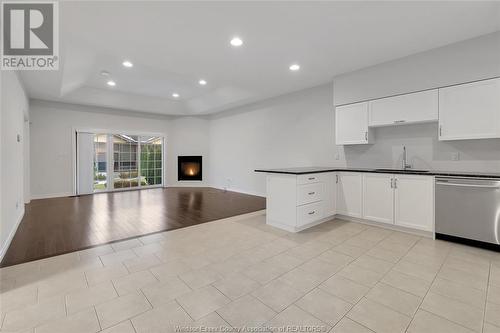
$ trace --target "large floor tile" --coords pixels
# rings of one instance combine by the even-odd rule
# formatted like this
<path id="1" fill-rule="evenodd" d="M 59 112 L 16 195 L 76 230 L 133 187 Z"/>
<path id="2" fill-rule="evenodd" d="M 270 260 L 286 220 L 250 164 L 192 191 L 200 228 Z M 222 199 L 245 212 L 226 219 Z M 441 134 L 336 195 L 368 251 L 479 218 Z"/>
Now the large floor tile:
<path id="1" fill-rule="evenodd" d="M 366 294 L 366 298 L 375 301 L 401 313 L 410 317 L 413 317 L 422 300 L 422 298 L 416 296 L 402 290 L 383 283 L 379 283 Z"/>
<path id="2" fill-rule="evenodd" d="M 362 325 L 344 316 L 330 332 L 331 333 L 373 333 L 373 331 Z"/>
<path id="3" fill-rule="evenodd" d="M 129 293 L 134 293 L 144 287 L 157 283 L 158 281 L 151 272 L 147 271 L 140 271 L 135 273 L 134 273 L 121 277 L 112 280 L 114 286 L 120 297 Z"/>
<path id="4" fill-rule="evenodd" d="M 294 289 L 299 291 L 304 294 L 315 288 L 317 286 L 325 279 L 325 277 L 314 273 L 309 270 L 304 270 L 299 267 L 283 275 L 277 279 L 278 282 L 282 282 L 287 285 Z"/>
<path id="5" fill-rule="evenodd" d="M 353 281 L 364 285 L 368 287 L 373 287 L 384 275 L 384 274 L 358 266 L 354 264 L 351 264 L 338 272 L 338 275 L 342 276 L 349 279 Z"/>
<path id="6" fill-rule="evenodd" d="M 335 275 L 320 285 L 319 284 L 319 288 L 352 304 L 356 303 L 371 289 L 366 286 L 353 281 L 349 279 L 339 275 Z"/>
<path id="7" fill-rule="evenodd" d="M 165 279 L 161 282 L 156 283 L 142 288 L 142 291 L 154 308 L 162 304 L 167 303 L 184 294 L 191 292 L 191 289 L 181 280 L 177 277 L 173 276 L 168 279 Z"/>
<path id="8" fill-rule="evenodd" d="M 137 293 L 133 293 L 115 299 L 96 306 L 95 308 L 102 328 L 108 328 L 144 312 L 152 308 L 147 299 L 141 294 Z"/>
<path id="9" fill-rule="evenodd" d="M 125 250 L 124 250 L 100 256 L 101 260 L 105 267 L 106 266 L 115 265 L 124 261 L 138 257 L 132 250 L 128 249 L 127 249 Z"/>
<path id="10" fill-rule="evenodd" d="M 407 330 L 408 333 L 470 333 L 475 332 L 462 326 L 438 316 L 423 310 L 419 310 L 416 314 Z"/>
<path id="11" fill-rule="evenodd" d="M 123 261 L 124 266 L 125 265 L 129 272 L 133 273 L 136 272 L 145 270 L 159 265 L 163 263 L 159 260 L 159 258 L 153 255 L 145 255 L 147 256 L 142 256 L 138 258 L 134 258 Z"/>
<path id="12" fill-rule="evenodd" d="M 90 270 L 86 271 L 85 273 L 89 286 L 99 284 L 104 282 L 111 281 L 112 279 L 127 275 L 129 274 L 126 268 L 122 263 L 118 263 L 118 264 Z"/>
<path id="13" fill-rule="evenodd" d="M 480 332 L 481 330 L 483 315 L 483 311 L 470 305 L 445 296 L 429 292 L 425 298 L 421 306 L 422 309 L 452 321 L 475 331 Z"/>
<path id="14" fill-rule="evenodd" d="M 43 324 L 37 327 L 35 330 L 36 333 L 93 333 L 100 331 L 99 323 L 95 312 L 93 308 L 91 308 L 60 319 Z"/>
<path id="15" fill-rule="evenodd" d="M 179 303 L 188 313 L 195 321 L 222 307 L 230 302 L 230 299 L 223 295 L 222 293 L 212 286 L 207 286 L 182 295 L 177 298 L 177 300 Z"/>
<path id="16" fill-rule="evenodd" d="M 404 332 L 411 321 L 411 318 L 393 310 L 379 303 L 364 298 L 357 304 L 353 308 L 347 315 L 347 317 L 378 333 L 383 333 L 392 332 L 390 333 Z"/>
<path id="17" fill-rule="evenodd" d="M 287 327 L 293 330 L 299 329 L 302 327 L 307 327 L 314 328 L 316 332 L 327 332 L 330 330 L 330 326 L 305 311 L 294 305 L 292 305 L 280 313 L 266 324 L 267 327 L 279 329 L 280 328 Z"/>
<path id="18" fill-rule="evenodd" d="M 500 305 L 494 303 L 488 302 L 486 306 L 485 321 L 496 326 L 500 327 Z"/>
<path id="19" fill-rule="evenodd" d="M 255 298 L 249 295 L 240 298 L 217 310 L 217 313 L 229 324 L 234 327 L 259 327 L 275 316 L 277 314 L 273 310 Z"/>
<path id="20" fill-rule="evenodd" d="M 203 287 L 212 283 L 218 280 L 222 279 L 222 275 L 221 275 L 216 271 L 209 266 L 204 267 L 199 269 L 186 272 L 179 275 L 179 278 L 185 282 L 189 287 L 193 289 L 197 289 Z"/>
<path id="21" fill-rule="evenodd" d="M 332 326 L 336 325 L 339 320 L 351 309 L 353 305 L 320 289 L 315 289 L 307 294 L 294 304 L 329 325 Z"/>
<path id="22" fill-rule="evenodd" d="M 44 300 L 36 304 L 8 312 L 6 314 L 3 321 L 2 329 L 8 332 L 11 331 L 22 331 L 52 320 L 56 320 L 65 316 L 65 309 L 63 297 L 57 296 L 52 298 Z"/>
<path id="23" fill-rule="evenodd" d="M 316 276 L 323 281 L 335 274 L 347 264 L 337 265 L 332 264 L 316 258 L 315 258 L 306 262 L 298 267 L 298 268 L 306 271 Z"/>
<path id="24" fill-rule="evenodd" d="M 136 332 L 130 321 L 125 321 L 123 322 L 118 324 L 102 331 L 100 332 L 103 333 L 136 333 Z"/>
<path id="25" fill-rule="evenodd" d="M 381 282 L 382 282 L 410 293 L 420 297 L 424 297 L 428 291 L 431 285 L 431 282 L 414 276 L 405 274 L 393 269 L 382 278 Z"/>
<path id="26" fill-rule="evenodd" d="M 249 278 L 242 273 L 234 273 L 221 280 L 214 282 L 213 285 L 215 287 L 225 295 L 231 299 L 234 300 L 255 290 L 261 286 L 259 283 Z"/>
<path id="27" fill-rule="evenodd" d="M 193 321 L 177 302 L 173 301 L 148 311 L 131 319 L 131 321 L 137 333 L 155 333 L 178 332 L 176 329 L 177 326 L 182 327 L 190 326 Z"/>
<path id="28" fill-rule="evenodd" d="M 393 264 L 387 261 L 383 260 L 367 255 L 363 255 L 355 260 L 353 264 L 378 273 L 380 274 L 384 274 L 388 272 L 393 266 Z"/>
<path id="29" fill-rule="evenodd" d="M 106 282 L 93 286 L 87 289 L 79 290 L 66 295 L 66 306 L 68 314 L 72 314 L 93 306 L 97 305 L 118 297 L 118 295 L 115 290 L 111 282 Z"/>
<path id="30" fill-rule="evenodd" d="M 465 285 L 453 282 L 448 280 L 442 279 L 438 277 L 434 281 L 432 285 L 430 290 L 434 293 L 449 297 L 470 305 L 474 306 L 478 308 L 483 309 L 485 305 L 486 292 L 481 290 L 465 286 Z"/>
<path id="31" fill-rule="evenodd" d="M 277 312 L 281 312 L 288 306 L 293 303 L 306 293 L 296 289 L 281 281 L 276 280 L 254 291 L 252 295 Z"/>

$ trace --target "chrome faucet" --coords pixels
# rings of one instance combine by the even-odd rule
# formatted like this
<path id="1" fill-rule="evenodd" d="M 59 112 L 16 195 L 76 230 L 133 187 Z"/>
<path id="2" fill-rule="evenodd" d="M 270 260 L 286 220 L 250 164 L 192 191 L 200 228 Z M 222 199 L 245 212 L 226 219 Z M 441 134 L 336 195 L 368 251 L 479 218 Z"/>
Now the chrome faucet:
<path id="1" fill-rule="evenodd" d="M 402 169 L 404 170 L 412 168 L 412 166 L 411 165 L 407 163 L 407 153 L 406 148 L 407 147 L 403 146 L 403 150 L 402 165 Z"/>

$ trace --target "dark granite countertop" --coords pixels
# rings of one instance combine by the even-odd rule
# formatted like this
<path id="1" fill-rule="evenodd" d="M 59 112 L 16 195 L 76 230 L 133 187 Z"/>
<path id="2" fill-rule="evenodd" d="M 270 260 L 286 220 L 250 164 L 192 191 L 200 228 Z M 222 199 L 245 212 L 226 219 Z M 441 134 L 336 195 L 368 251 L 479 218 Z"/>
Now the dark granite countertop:
<path id="1" fill-rule="evenodd" d="M 400 174 L 412 174 L 421 175 L 440 176 L 457 177 L 480 178 L 496 178 L 500 179 L 500 173 L 465 172 L 459 171 L 448 171 L 428 170 L 410 169 L 404 170 L 398 169 L 382 168 L 378 169 L 374 168 L 353 168 L 331 167 L 299 167 L 295 168 L 269 169 L 257 169 L 253 171 L 258 172 L 265 173 L 288 174 L 297 175 L 319 173 L 342 171 L 347 172 L 362 172 L 377 173 Z"/>

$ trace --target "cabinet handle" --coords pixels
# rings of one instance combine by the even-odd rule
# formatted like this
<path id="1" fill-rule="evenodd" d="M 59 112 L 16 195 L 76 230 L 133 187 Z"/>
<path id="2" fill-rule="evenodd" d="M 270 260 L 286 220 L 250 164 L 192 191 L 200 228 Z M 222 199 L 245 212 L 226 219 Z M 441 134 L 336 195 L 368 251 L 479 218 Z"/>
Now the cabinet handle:
<path id="1" fill-rule="evenodd" d="M 395 178 L 394 181 L 394 188 L 397 189 L 397 178 Z"/>
<path id="2" fill-rule="evenodd" d="M 313 177 L 309 177 L 308 180 L 314 180 L 317 178 Z"/>
<path id="3" fill-rule="evenodd" d="M 315 214 L 315 211 L 312 211 L 307 214 L 311 215 Z"/>
<path id="4" fill-rule="evenodd" d="M 403 120 L 398 120 L 394 121 L 394 123 L 404 123 L 407 121 Z"/>
<path id="5" fill-rule="evenodd" d="M 390 185 L 391 188 L 394 188 L 394 180 L 395 179 L 391 178 Z"/>
<path id="6" fill-rule="evenodd" d="M 440 125 L 439 128 L 439 136 L 442 136 L 442 125 Z"/>
<path id="7" fill-rule="evenodd" d="M 368 133 L 366 130 L 365 135 L 365 140 L 368 141 Z"/>
<path id="8" fill-rule="evenodd" d="M 314 192 L 309 192 L 308 195 L 314 195 L 316 193 Z"/>
<path id="9" fill-rule="evenodd" d="M 339 181 L 339 177 L 340 176 L 336 175 L 336 182 L 338 185 Z"/>

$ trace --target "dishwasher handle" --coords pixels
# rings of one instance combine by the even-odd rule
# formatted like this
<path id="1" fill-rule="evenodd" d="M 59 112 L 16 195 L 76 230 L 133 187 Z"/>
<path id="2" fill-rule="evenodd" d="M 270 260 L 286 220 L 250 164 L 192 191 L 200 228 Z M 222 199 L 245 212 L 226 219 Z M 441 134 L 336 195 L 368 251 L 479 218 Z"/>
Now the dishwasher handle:
<path id="1" fill-rule="evenodd" d="M 464 187 L 483 188 L 489 188 L 500 189 L 500 184 L 492 185 L 475 184 L 469 183 L 454 183 L 450 182 L 436 181 L 436 185 L 454 186 L 457 187 Z"/>

